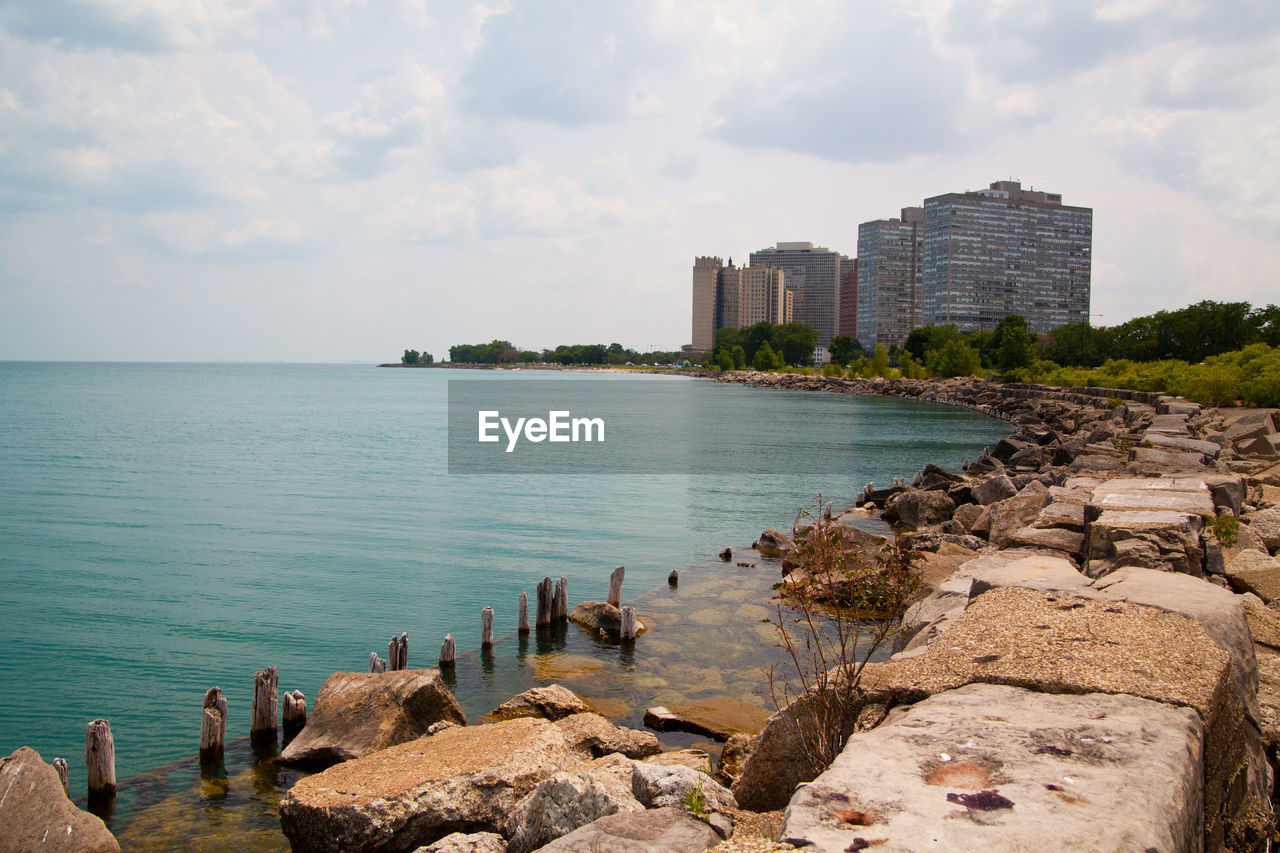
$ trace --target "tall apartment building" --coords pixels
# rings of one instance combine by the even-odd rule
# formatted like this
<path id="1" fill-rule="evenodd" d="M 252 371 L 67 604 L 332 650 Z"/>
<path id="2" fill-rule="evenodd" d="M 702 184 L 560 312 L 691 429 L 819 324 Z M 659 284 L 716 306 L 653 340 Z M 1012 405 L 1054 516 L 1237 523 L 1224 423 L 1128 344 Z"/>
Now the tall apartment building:
<path id="1" fill-rule="evenodd" d="M 793 318 L 793 293 L 785 286 L 786 278 L 783 270 L 765 266 L 735 267 L 731 257 L 726 266 L 719 257 L 696 257 L 692 273 L 693 319 L 691 352 L 700 353 L 713 348 L 715 330 L 725 327 L 740 328 L 764 321 L 776 324 L 790 323 Z"/>
<path id="2" fill-rule="evenodd" d="M 817 334 L 817 345 L 827 346 L 835 333 L 840 311 L 840 253 L 821 247 L 816 247 L 810 242 L 778 242 L 775 247 L 752 252 L 749 257 L 750 267 L 767 266 L 784 271 L 788 290 L 793 293 L 794 320 L 810 325 Z"/>
<path id="3" fill-rule="evenodd" d="M 791 322 L 793 313 L 793 292 L 784 285 L 785 273 L 781 270 L 770 267 L 743 267 L 740 272 L 741 292 L 736 327 L 741 328 L 765 321 L 778 325 Z"/>
<path id="4" fill-rule="evenodd" d="M 857 339 L 858 286 L 857 282 L 858 268 L 858 260 L 841 256 L 840 289 L 840 310 L 837 326 L 836 334 L 849 336 L 850 338 Z"/>
<path id="5" fill-rule="evenodd" d="M 925 230 L 922 317 L 924 325 L 953 323 L 963 332 L 992 329 L 1008 314 L 1015 313 L 1025 317 L 1032 332 L 1044 332 L 1063 325 L 1087 321 L 1091 284 L 1092 208 L 1063 206 L 1061 194 L 1022 189 L 1019 181 L 996 181 L 987 190 L 945 194 L 924 200 Z"/>
<path id="6" fill-rule="evenodd" d="M 712 349 L 717 320 L 717 310 L 719 303 L 719 281 L 723 263 L 719 257 L 695 257 L 692 275 L 692 348 L 696 351 L 703 352 Z"/>
<path id="7" fill-rule="evenodd" d="M 910 207 L 901 209 L 901 218 L 877 220 L 860 224 L 858 232 L 857 290 L 857 338 L 869 353 L 876 344 L 901 345 L 911 330 L 921 324 L 920 294 L 924 267 L 925 213 L 922 208 Z"/>

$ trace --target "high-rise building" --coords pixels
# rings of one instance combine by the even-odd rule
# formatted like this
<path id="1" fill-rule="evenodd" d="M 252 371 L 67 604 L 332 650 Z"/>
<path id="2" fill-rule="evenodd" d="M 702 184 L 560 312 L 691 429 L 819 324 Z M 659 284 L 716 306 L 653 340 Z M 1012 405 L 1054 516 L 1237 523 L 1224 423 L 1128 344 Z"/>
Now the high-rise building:
<path id="1" fill-rule="evenodd" d="M 901 345 L 911 330 L 921 324 L 920 293 L 924 261 L 925 215 L 921 207 L 902 208 L 901 218 L 878 220 L 860 224 L 858 232 L 857 289 L 857 338 L 869 353 L 877 344 Z"/>
<path id="2" fill-rule="evenodd" d="M 692 275 L 692 350 L 705 352 L 713 347 L 717 318 L 717 307 L 719 303 L 719 278 L 723 264 L 720 257 L 695 257 Z"/>
<path id="3" fill-rule="evenodd" d="M 840 311 L 836 334 L 845 335 L 857 340 L 857 322 L 858 260 L 842 257 L 841 262 Z"/>
<path id="4" fill-rule="evenodd" d="M 743 300 L 743 269 L 735 267 L 731 257 L 727 265 L 719 272 L 719 293 L 717 303 L 715 329 L 730 327 L 737 328 L 741 326 L 740 318 Z"/>
<path id="5" fill-rule="evenodd" d="M 1063 325 L 1087 321 L 1091 284 L 1092 208 L 1063 206 L 1061 194 L 1022 189 L 1019 181 L 996 181 L 987 190 L 939 195 L 925 200 L 924 272 L 921 299 L 922 319 L 925 326 L 952 323 L 964 332 L 993 329 L 1008 313 L 1024 316 L 1032 332 L 1044 332 Z"/>
<path id="6" fill-rule="evenodd" d="M 826 346 L 836 331 L 840 308 L 840 254 L 825 248 L 815 246 L 810 242 L 778 242 L 775 247 L 752 252 L 749 259 L 750 267 L 767 266 L 784 271 L 787 289 L 793 293 L 794 320 L 808 324 L 817 332 L 817 345 Z"/>
<path id="7" fill-rule="evenodd" d="M 784 285 L 785 273 L 781 270 L 770 267 L 752 266 L 740 269 L 741 290 L 737 327 L 741 328 L 765 321 L 778 325 L 792 322 L 792 291 Z"/>

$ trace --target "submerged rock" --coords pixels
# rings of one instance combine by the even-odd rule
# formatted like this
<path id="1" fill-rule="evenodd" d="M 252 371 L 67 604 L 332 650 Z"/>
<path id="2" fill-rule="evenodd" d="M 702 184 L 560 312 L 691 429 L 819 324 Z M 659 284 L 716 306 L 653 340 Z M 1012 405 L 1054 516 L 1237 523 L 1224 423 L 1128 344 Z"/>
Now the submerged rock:
<path id="1" fill-rule="evenodd" d="M 606 602 L 584 601 L 575 606 L 568 616 L 569 620 L 596 634 L 602 633 L 608 637 L 616 639 L 621 635 L 622 612 L 620 608 Z M 637 619 L 637 634 L 643 634 L 649 629 Z"/>
<path id="2" fill-rule="evenodd" d="M 536 717 L 555 721 L 574 714 L 592 712 L 593 708 L 571 691 L 557 683 L 544 687 L 536 687 L 519 694 L 491 711 L 481 718 L 481 722 L 494 722 L 525 717 Z"/>

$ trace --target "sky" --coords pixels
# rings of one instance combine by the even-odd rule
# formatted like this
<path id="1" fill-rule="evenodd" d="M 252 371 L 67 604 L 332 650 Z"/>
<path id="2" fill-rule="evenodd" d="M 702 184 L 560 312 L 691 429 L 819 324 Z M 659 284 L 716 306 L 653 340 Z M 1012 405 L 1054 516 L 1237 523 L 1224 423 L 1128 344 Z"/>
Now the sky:
<path id="1" fill-rule="evenodd" d="M 1280 303 L 1280 5 L 1273 0 L 879 0 L 496 0 L 488 3 L 366 0 L 0 0 L 0 360 L 381 362 L 411 347 L 444 357 L 450 345 L 506 338 L 522 348 L 615 341 L 639 349 L 673 349 L 690 341 L 691 266 L 698 254 L 738 258 L 781 241 L 805 240 L 854 256 L 858 222 L 890 217 L 930 196 L 1013 178 L 1095 211 L 1092 313 L 1100 326 L 1206 299 Z"/>

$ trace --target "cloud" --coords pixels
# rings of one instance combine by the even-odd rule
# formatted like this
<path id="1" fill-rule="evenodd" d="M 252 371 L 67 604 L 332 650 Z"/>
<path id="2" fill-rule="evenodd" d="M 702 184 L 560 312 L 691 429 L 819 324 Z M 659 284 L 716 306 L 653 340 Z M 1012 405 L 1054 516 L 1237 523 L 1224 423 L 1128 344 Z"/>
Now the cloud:
<path id="1" fill-rule="evenodd" d="M 388 159 L 398 151 L 412 148 L 422 142 L 432 118 L 441 107 L 445 94 L 444 86 L 439 78 L 411 60 L 405 60 L 362 87 L 360 101 L 346 109 L 332 112 L 325 117 L 323 123 L 332 141 L 332 163 L 342 178 L 367 178 L 379 174 L 386 168 Z"/>
<path id="2" fill-rule="evenodd" d="M 897 160 L 913 154 L 952 149 L 962 141 L 956 123 L 965 105 L 964 69 L 933 52 L 928 31 L 921 20 L 891 6 L 875 6 L 830 22 L 815 16 L 798 21 L 784 36 L 778 58 L 769 58 L 732 85 L 712 106 L 707 132 L 713 138 L 739 147 L 779 149 L 853 163 Z"/>
<path id="3" fill-rule="evenodd" d="M 571 127 L 618 120 L 629 112 L 637 72 L 650 61 L 653 47 L 639 5 L 628 0 L 598 0 L 587 5 L 571 0 L 518 0 L 509 10 L 485 17 L 481 31 L 483 40 L 462 76 L 459 102 L 464 111 L 491 119 L 522 119 Z"/>
<path id="4" fill-rule="evenodd" d="M 298 258 L 315 250 L 316 230 L 290 218 L 267 218 L 257 217 L 242 221 L 205 212 L 171 212 L 148 214 L 142 221 L 142 229 L 138 236 L 139 244 L 165 257 L 204 264 L 251 263 Z"/>

